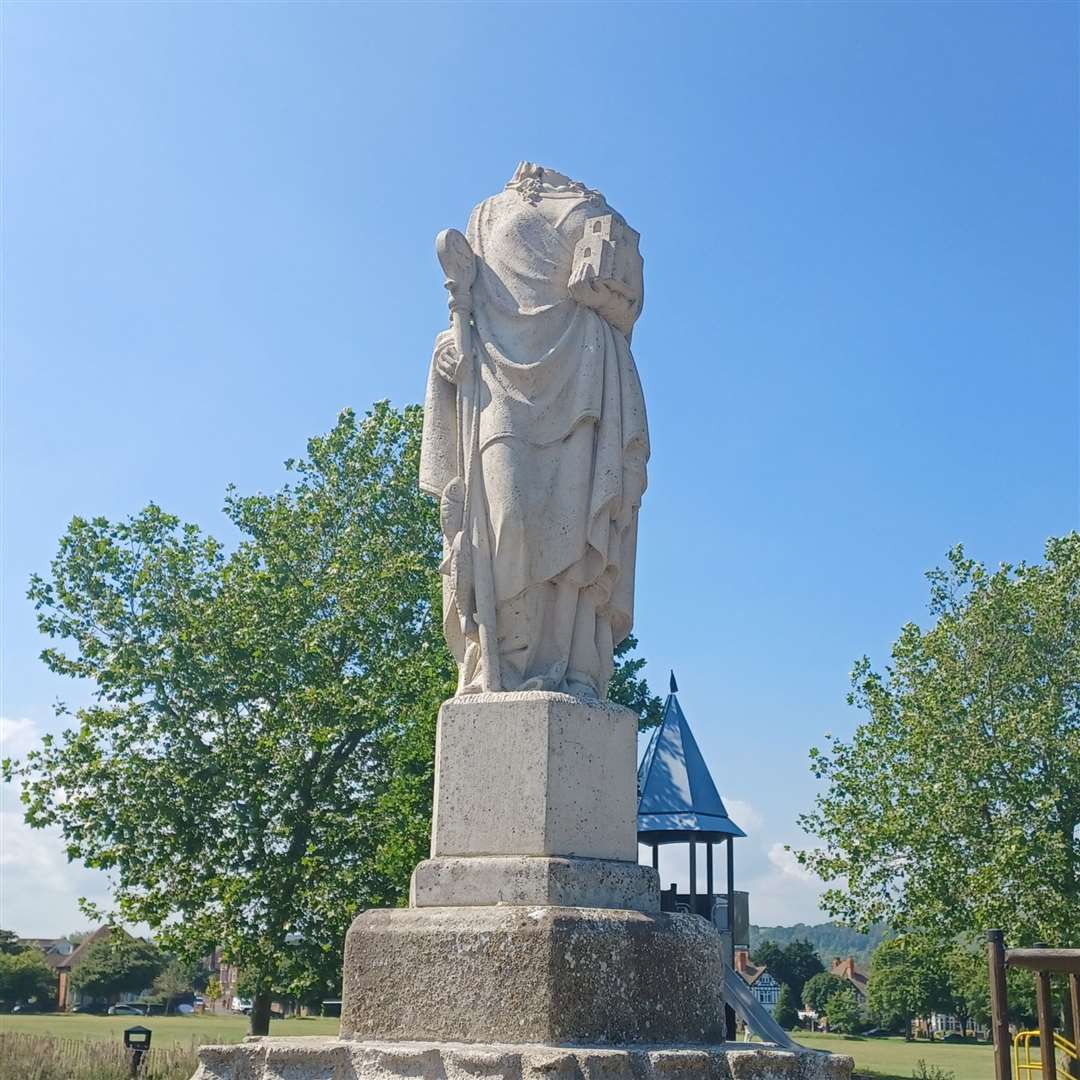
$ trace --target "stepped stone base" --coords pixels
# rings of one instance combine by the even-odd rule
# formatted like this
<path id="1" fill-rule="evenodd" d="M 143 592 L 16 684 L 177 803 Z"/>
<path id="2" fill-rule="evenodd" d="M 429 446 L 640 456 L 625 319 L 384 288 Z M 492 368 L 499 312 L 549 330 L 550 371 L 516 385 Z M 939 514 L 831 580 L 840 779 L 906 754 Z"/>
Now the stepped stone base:
<path id="1" fill-rule="evenodd" d="M 809 1050 L 787 1051 L 754 1044 L 733 1043 L 693 1047 L 640 1045 L 634 1047 L 483 1044 L 355 1041 L 314 1037 L 280 1038 L 268 1037 L 230 1046 L 203 1046 L 199 1051 L 199 1066 L 192 1080 L 849 1080 L 853 1066 L 852 1058 Z"/>
<path id="2" fill-rule="evenodd" d="M 654 913 L 660 910 L 659 880 L 655 869 L 625 861 L 561 857 L 502 856 L 434 857 L 418 864 L 411 878 L 410 907 L 488 906 L 501 904 L 623 909 Z"/>
<path id="3" fill-rule="evenodd" d="M 356 917 L 347 935 L 343 973 L 342 1037 L 359 1039 L 502 1043 L 540 1042 L 673 1043 L 715 1044 L 725 1039 L 723 936 L 699 916 L 594 908 L 503 906 L 370 910 Z"/>

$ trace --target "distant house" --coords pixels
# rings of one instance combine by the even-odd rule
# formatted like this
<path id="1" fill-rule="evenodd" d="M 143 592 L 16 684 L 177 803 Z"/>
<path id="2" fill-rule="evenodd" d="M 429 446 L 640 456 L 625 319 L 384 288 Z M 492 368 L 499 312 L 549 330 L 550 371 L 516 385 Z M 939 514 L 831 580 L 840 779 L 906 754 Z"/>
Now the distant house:
<path id="1" fill-rule="evenodd" d="M 59 1008 L 63 1008 L 63 996 L 67 990 L 67 975 L 69 959 L 77 950 L 77 946 L 66 938 L 19 938 L 18 943 L 24 947 L 38 950 L 43 953 L 47 964 L 57 975 L 57 989 L 55 994 Z"/>
<path id="2" fill-rule="evenodd" d="M 771 1010 L 779 1000 L 781 985 L 777 980 L 765 967 L 755 965 L 750 961 L 749 952 L 743 948 L 735 951 L 735 969 L 751 989 L 760 1004 Z"/>
<path id="3" fill-rule="evenodd" d="M 111 927 L 102 926 L 88 935 L 78 946 L 72 946 L 70 951 L 58 955 L 55 964 L 47 952 L 46 958 L 57 974 L 58 981 L 56 997 L 58 1010 L 64 1011 L 69 1010 L 81 1003 L 81 996 L 75 988 L 70 986 L 69 979 L 71 972 L 85 959 L 89 947 L 96 941 L 108 938 L 113 932 Z"/>
<path id="4" fill-rule="evenodd" d="M 868 975 L 857 968 L 853 957 L 835 958 L 830 969 L 832 975 L 846 982 L 853 991 L 860 1007 L 865 1007 L 867 1000 L 869 979 Z"/>
<path id="5" fill-rule="evenodd" d="M 67 956 L 75 951 L 76 945 L 67 938 L 17 938 L 19 944 L 25 947 L 39 950 L 44 954 L 48 963 L 54 967 L 60 962 L 60 958 Z"/>

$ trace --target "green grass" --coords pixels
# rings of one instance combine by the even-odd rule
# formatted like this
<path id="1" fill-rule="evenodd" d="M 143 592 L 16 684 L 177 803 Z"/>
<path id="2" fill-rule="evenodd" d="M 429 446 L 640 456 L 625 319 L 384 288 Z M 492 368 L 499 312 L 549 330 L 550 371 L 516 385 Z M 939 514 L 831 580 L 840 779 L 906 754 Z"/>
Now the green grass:
<path id="1" fill-rule="evenodd" d="M 148 1027 L 152 1033 L 152 1046 L 164 1048 L 212 1043 L 233 1043 L 241 1041 L 248 1031 L 249 1019 L 243 1015 L 209 1014 L 186 1017 L 157 1017 L 75 1015 L 57 1013 L 33 1015 L 0 1015 L 0 1032 L 12 1032 L 61 1038 L 121 1042 L 124 1029 L 136 1025 Z M 340 1020 L 330 1018 L 271 1020 L 270 1035 L 337 1035 Z"/>
<path id="2" fill-rule="evenodd" d="M 994 1074 L 993 1051 L 990 1044 L 948 1043 L 920 1041 L 906 1042 L 900 1038 L 863 1038 L 793 1032 L 793 1039 L 808 1047 L 849 1055 L 854 1058 L 856 1073 L 891 1080 L 910 1080 L 919 1058 L 928 1064 L 953 1072 L 956 1080 L 991 1080 Z"/>
<path id="3" fill-rule="evenodd" d="M 248 1018 L 236 1015 L 204 1015 L 189 1017 L 108 1017 L 60 1014 L 0 1015 L 0 1032 L 15 1032 L 66 1039 L 96 1040 L 121 1043 L 124 1028 L 139 1024 L 151 1028 L 153 1047 L 190 1047 L 207 1043 L 234 1043 L 240 1041 L 248 1031 Z M 985 1045 L 929 1043 L 924 1041 L 906 1043 L 900 1038 L 872 1039 L 796 1032 L 793 1037 L 805 1046 L 849 1055 L 854 1058 L 857 1073 L 885 1080 L 910 1080 L 918 1059 L 955 1073 L 955 1080 L 989 1080 L 993 1075 L 992 1047 Z M 271 1035 L 337 1035 L 339 1021 L 335 1019 L 308 1018 L 271 1021 Z"/>

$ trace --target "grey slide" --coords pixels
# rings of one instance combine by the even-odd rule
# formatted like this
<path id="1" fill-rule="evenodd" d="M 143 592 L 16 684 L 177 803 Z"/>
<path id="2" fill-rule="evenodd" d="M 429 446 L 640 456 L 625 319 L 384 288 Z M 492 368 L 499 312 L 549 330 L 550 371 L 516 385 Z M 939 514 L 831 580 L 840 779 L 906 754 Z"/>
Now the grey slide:
<path id="1" fill-rule="evenodd" d="M 725 963 L 724 968 L 724 995 L 726 1002 L 730 1005 L 753 1033 L 766 1042 L 775 1044 L 783 1049 L 802 1050 L 806 1049 L 793 1041 L 771 1014 L 758 1000 L 739 974 Z"/>

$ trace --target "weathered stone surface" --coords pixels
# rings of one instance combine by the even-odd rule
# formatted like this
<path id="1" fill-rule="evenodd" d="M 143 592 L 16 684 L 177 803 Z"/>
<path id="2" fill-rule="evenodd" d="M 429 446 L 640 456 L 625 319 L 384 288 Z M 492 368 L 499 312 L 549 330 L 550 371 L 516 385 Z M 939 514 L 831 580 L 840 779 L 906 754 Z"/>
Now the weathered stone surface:
<path id="1" fill-rule="evenodd" d="M 343 978 L 342 1036 L 366 1039 L 508 1042 L 711 1043 L 724 1039 L 722 938 L 710 924 L 695 916 L 584 908 L 499 906 L 373 910 L 359 915 L 347 934 Z"/>
<path id="2" fill-rule="evenodd" d="M 609 703 L 587 703 L 564 694 L 532 691 L 516 693 L 471 695 L 448 700 L 440 710 L 437 740 L 432 856 L 517 855 L 555 855 L 618 860 L 637 864 L 636 809 L 636 717 L 630 710 Z"/>
<path id="3" fill-rule="evenodd" d="M 853 1067 L 852 1058 L 813 1051 L 792 1052 L 758 1045 L 723 1044 L 700 1047 L 660 1046 L 628 1047 L 482 1044 L 356 1041 L 328 1038 L 251 1039 L 243 1045 L 202 1047 L 199 1052 L 200 1065 L 193 1080 L 484 1080 L 849 1080 Z"/>
<path id="4" fill-rule="evenodd" d="M 621 861 L 556 857 L 504 856 L 437 857 L 420 863 L 411 878 L 410 907 L 478 906 L 498 904 L 610 908 L 648 912 L 659 912 L 659 878 L 652 868 Z"/>
<path id="5" fill-rule="evenodd" d="M 638 508 L 645 488 L 649 443 L 644 401 L 629 341 L 644 296 L 638 234 L 594 191 L 550 169 L 522 162 L 508 186 L 474 210 L 465 236 L 452 229 L 442 232 L 435 245 L 451 297 L 451 327 L 436 337 L 428 379 L 419 479 L 421 488 L 439 500 L 445 551 L 443 609 L 447 642 L 459 665 L 459 693 L 542 689 L 602 700 L 613 672 L 613 649 L 632 629 Z"/>

